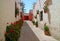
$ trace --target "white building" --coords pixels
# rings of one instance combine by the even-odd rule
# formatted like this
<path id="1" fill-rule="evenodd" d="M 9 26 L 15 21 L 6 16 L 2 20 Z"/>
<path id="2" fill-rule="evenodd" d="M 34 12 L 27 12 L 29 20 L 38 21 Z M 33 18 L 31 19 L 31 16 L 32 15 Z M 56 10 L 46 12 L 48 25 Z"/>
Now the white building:
<path id="1" fill-rule="evenodd" d="M 34 18 L 36 16 L 39 9 L 39 13 L 40 13 L 40 11 L 42 11 L 43 10 L 44 2 L 45 0 L 42 1 L 42 0 L 36 0 L 36 3 L 33 4 L 33 15 L 34 15 Z M 40 21 L 40 16 L 38 17 L 38 21 Z M 40 14 L 39 15 L 40 15 Z"/>
<path id="2" fill-rule="evenodd" d="M 6 29 L 7 23 L 11 24 L 11 22 L 15 22 L 15 1 L 18 5 L 18 6 L 20 10 L 20 5 L 19 4 L 20 0 L 0 0 L 0 41 L 5 41 L 4 36 Z"/>
<path id="3" fill-rule="evenodd" d="M 43 27 L 44 23 L 47 23 L 48 26 L 49 26 L 51 34 L 55 38 L 60 41 L 60 14 L 59 14 L 60 13 L 60 5 L 59 4 L 60 4 L 60 0 L 37 0 L 36 3 L 34 3 L 34 5 L 33 5 L 33 14 L 34 16 L 33 16 L 33 19 L 36 15 L 37 14 L 37 10 L 39 10 L 39 13 L 42 11 L 45 11 L 43 10 L 44 4 L 47 4 L 48 3 L 48 6 L 47 7 L 49 8 L 49 12 L 45 13 L 43 12 L 43 20 L 41 21 L 38 20 L 39 23 L 41 23 L 42 22 L 43 24 L 42 27 Z M 40 19 L 41 18 L 41 14 L 39 14 L 39 16 L 36 17 L 39 17 L 38 19 Z M 40 16 L 40 17 L 39 16 Z M 39 24 L 40 25 L 40 24 Z"/>

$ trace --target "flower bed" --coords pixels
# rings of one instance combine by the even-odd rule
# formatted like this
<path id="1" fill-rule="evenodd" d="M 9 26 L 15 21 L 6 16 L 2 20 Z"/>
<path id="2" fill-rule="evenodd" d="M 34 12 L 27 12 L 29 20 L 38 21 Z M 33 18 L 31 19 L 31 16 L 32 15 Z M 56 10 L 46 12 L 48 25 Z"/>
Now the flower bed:
<path id="1" fill-rule="evenodd" d="M 22 20 L 18 20 L 20 21 L 17 21 L 13 23 L 12 23 L 8 26 L 6 28 L 5 37 L 5 41 L 18 41 L 19 36 L 20 38 L 20 33 L 22 25 L 23 25 L 23 21 Z"/>

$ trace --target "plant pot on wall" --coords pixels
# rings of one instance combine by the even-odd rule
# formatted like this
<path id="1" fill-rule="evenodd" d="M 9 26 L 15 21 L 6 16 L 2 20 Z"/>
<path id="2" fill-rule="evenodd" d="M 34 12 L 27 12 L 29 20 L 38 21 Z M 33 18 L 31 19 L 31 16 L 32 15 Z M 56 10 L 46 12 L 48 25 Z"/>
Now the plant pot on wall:
<path id="1" fill-rule="evenodd" d="M 48 8 L 49 7 L 45 6 L 42 8 L 44 9 L 44 13 L 47 13 L 48 9 Z"/>
<path id="2" fill-rule="evenodd" d="M 36 26 L 37 28 L 38 26 L 38 22 L 37 20 L 35 24 Z"/>
<path id="3" fill-rule="evenodd" d="M 44 31 L 45 35 L 51 36 L 48 26 L 44 25 Z"/>
<path id="4" fill-rule="evenodd" d="M 47 13 L 47 10 L 44 10 L 44 13 Z"/>
<path id="5" fill-rule="evenodd" d="M 35 25 L 35 21 L 32 20 L 33 25 Z"/>
<path id="6" fill-rule="evenodd" d="M 39 14 L 39 10 L 37 10 L 37 14 Z"/>
<path id="7" fill-rule="evenodd" d="M 50 36 L 49 31 L 44 31 L 45 35 L 46 35 Z"/>

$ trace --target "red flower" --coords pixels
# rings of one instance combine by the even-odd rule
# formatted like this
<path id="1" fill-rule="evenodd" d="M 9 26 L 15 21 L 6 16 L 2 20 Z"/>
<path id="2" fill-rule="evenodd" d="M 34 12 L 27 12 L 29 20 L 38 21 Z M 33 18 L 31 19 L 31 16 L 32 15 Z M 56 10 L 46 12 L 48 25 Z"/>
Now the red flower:
<path id="1" fill-rule="evenodd" d="M 10 32 L 14 32 L 15 31 L 11 29 Z"/>
<path id="2" fill-rule="evenodd" d="M 12 21 L 11 24 L 13 24 Z"/>
<path id="3" fill-rule="evenodd" d="M 9 24 L 8 22 L 7 24 Z"/>
<path id="4" fill-rule="evenodd" d="M 14 22 L 13 25 L 16 25 L 16 22 Z"/>
<path id="5" fill-rule="evenodd" d="M 15 25 L 16 25 L 16 22 L 14 22 L 10 24 Z"/>
<path id="6" fill-rule="evenodd" d="M 18 20 L 21 21 L 21 19 Z"/>
<path id="7" fill-rule="evenodd" d="M 9 32 L 5 32 L 5 35 L 9 34 L 7 33 Z"/>

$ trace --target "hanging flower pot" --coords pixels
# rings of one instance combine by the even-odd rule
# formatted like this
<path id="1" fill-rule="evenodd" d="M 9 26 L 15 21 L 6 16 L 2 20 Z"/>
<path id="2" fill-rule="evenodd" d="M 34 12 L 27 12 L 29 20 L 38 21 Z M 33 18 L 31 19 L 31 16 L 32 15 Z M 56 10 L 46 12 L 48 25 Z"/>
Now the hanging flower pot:
<path id="1" fill-rule="evenodd" d="M 42 8 L 44 9 L 44 13 L 47 13 L 48 9 L 48 8 L 49 7 L 45 6 Z"/>

